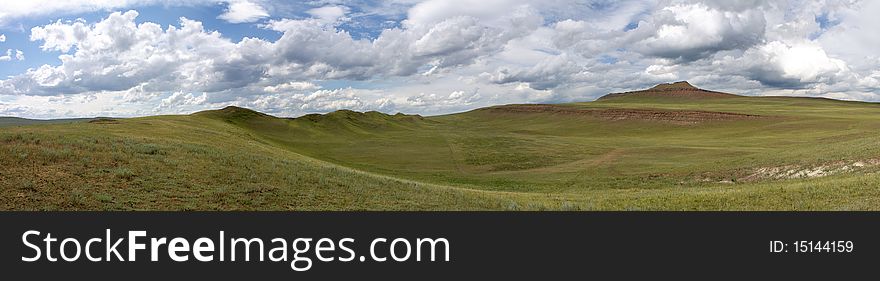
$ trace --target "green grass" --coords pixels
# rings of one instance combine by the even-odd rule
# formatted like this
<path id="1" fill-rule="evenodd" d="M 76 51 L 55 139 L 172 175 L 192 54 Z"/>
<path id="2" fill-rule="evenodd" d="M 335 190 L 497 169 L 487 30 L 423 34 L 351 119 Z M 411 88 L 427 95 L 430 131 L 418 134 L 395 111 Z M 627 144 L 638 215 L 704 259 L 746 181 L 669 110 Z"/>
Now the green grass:
<path id="1" fill-rule="evenodd" d="M 682 99 L 647 97 L 629 97 L 560 105 L 570 109 L 599 110 L 612 108 L 713 111 L 759 115 L 756 119 L 711 120 L 689 124 L 651 120 L 605 120 L 594 115 L 553 112 L 517 112 L 487 108 L 459 114 L 428 117 L 344 111 L 285 120 L 236 107 L 184 116 L 162 116 L 119 120 L 109 123 L 79 123 L 0 128 L 0 210 L 519 210 L 880 210 L 880 166 L 865 165 L 824 177 L 784 179 L 747 177 L 758 169 L 769 167 L 807 168 L 880 159 L 880 108 L 877 104 L 801 98 L 761 97 L 722 99 Z"/>

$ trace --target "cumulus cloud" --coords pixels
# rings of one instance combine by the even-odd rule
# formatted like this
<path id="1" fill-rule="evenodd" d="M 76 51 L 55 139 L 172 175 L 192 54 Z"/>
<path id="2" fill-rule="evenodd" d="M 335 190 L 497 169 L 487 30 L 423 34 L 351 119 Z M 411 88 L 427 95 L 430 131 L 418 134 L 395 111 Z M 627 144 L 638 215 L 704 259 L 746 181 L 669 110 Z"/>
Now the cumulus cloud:
<path id="1" fill-rule="evenodd" d="M 248 23 L 257 21 L 270 16 L 267 10 L 258 4 L 247 0 L 232 0 L 228 2 L 228 6 L 225 12 L 217 18 L 233 23 Z"/>
<path id="2" fill-rule="evenodd" d="M 65 53 L 69 52 L 71 47 L 75 45 L 80 41 L 85 40 L 87 35 L 88 29 L 84 20 L 79 19 L 74 22 L 63 22 L 60 20 L 45 26 L 38 26 L 31 29 L 30 41 L 44 41 L 40 48 L 45 51 L 55 50 Z M 135 13 L 130 15 L 137 15 Z"/>
<path id="3" fill-rule="evenodd" d="M 31 41 L 40 42 L 42 50 L 62 52 L 60 66 L 43 65 L 7 80 L 0 81 L 0 86 L 15 94 L 39 95 L 72 94 L 99 91 L 122 91 L 140 85 L 151 91 L 218 92 L 248 87 L 264 88 L 274 81 L 285 81 L 309 79 L 366 79 L 377 76 L 404 76 L 416 73 L 423 67 L 453 67 L 466 64 L 500 50 L 510 38 L 503 30 L 493 30 L 470 18 L 462 17 L 449 19 L 429 28 L 385 30 L 375 41 L 352 38 L 346 31 L 329 28 L 311 19 L 271 21 L 266 27 L 283 33 L 276 42 L 247 37 L 236 44 L 216 31 L 207 31 L 200 22 L 182 18 L 179 26 L 162 27 L 152 22 L 136 23 L 139 12 L 133 11 L 117 12 L 91 25 L 83 20 L 58 21 L 31 29 Z"/>
<path id="4" fill-rule="evenodd" d="M 304 91 L 321 89 L 322 87 L 313 83 L 309 82 L 290 82 L 271 86 L 266 86 L 263 91 L 274 93 L 284 92 L 299 91 Z"/>
<path id="5" fill-rule="evenodd" d="M 478 91 L 469 92 L 459 91 L 454 91 L 446 95 L 436 94 L 433 93 L 429 94 L 421 93 L 417 95 L 408 97 L 406 100 L 406 105 L 417 107 L 426 107 L 428 106 L 433 107 L 456 106 L 464 106 L 475 103 L 481 99 L 481 97 Z"/>
<path id="6" fill-rule="evenodd" d="M 584 71 L 570 56 L 563 54 L 556 55 L 540 61 L 533 66 L 525 68 L 512 69 L 507 67 L 502 67 L 495 71 L 490 77 L 490 81 L 503 84 L 508 83 L 529 83 L 530 87 L 534 89 L 542 90 L 555 88 L 563 84 L 576 81 L 577 75 Z"/>
<path id="7" fill-rule="evenodd" d="M 764 39 L 765 27 L 766 23 L 762 11 L 755 9 L 750 9 L 738 11 L 727 11 L 713 8 L 701 3 L 679 4 L 662 8 L 652 15 L 650 19 L 639 22 L 638 27 L 627 34 L 632 37 L 627 42 L 637 51 L 644 54 L 666 58 L 692 61 L 710 56 L 720 51 L 738 49 L 745 50 L 759 43 Z"/>
<path id="8" fill-rule="evenodd" d="M 207 100 L 207 95 L 203 93 L 199 95 L 195 95 L 192 93 L 175 92 L 170 96 L 162 100 L 154 111 L 161 112 L 184 112 L 192 107 L 205 104 Z"/>
<path id="9" fill-rule="evenodd" d="M 306 13 L 321 21 L 329 24 L 336 23 L 344 19 L 345 15 L 351 10 L 347 7 L 343 6 L 330 5 L 332 6 L 325 6 L 308 10 Z"/>
<path id="10" fill-rule="evenodd" d="M 164 30 L 157 24 L 149 22 L 136 24 L 137 11 L 111 13 L 106 19 L 94 24 L 87 24 L 81 20 L 70 22 L 58 22 L 32 29 L 31 40 L 42 41 L 41 49 L 65 52 L 60 56 L 61 64 L 57 66 L 44 65 L 2 82 L 0 84 L 12 89 L 12 93 L 35 95 L 73 94 L 100 91 L 116 91 L 125 90 L 145 83 L 150 91 L 178 91 L 211 92 L 238 88 L 257 81 L 265 71 L 262 48 L 269 43 L 255 39 L 247 39 L 234 43 L 215 32 L 206 31 L 200 22 L 181 18 L 179 27 L 171 26 Z"/>
<path id="11" fill-rule="evenodd" d="M 786 88 L 796 88 L 817 83 L 834 84 L 836 79 L 847 72 L 848 68 L 845 62 L 838 59 L 830 58 L 820 46 L 806 42 L 789 44 L 778 41 L 774 41 L 747 51 L 743 60 L 746 65 L 746 70 L 750 77 L 765 85 Z"/>
<path id="12" fill-rule="evenodd" d="M 486 0 L 480 1 L 458 0 L 428 0 L 419 2 L 408 10 L 406 19 L 403 23 L 410 27 L 431 26 L 448 19 L 462 16 L 473 18 L 488 26 L 510 28 L 510 18 L 524 19 L 524 13 L 534 13 L 540 16 L 543 11 L 548 14 L 557 12 L 560 6 L 570 6 L 572 1 L 558 0 L 539 1 L 519 0 Z M 519 22 L 523 24 L 527 22 Z"/>
<path id="13" fill-rule="evenodd" d="M 319 90 L 308 93 L 281 93 L 261 96 L 250 99 L 243 99 L 238 101 L 237 104 L 271 112 L 275 112 L 284 114 L 326 112 L 343 109 L 364 110 L 368 108 L 366 102 L 362 100 L 359 90 L 348 88 L 343 89 L 323 90 Z"/>
<path id="14" fill-rule="evenodd" d="M 838 17 L 839 23 L 826 29 L 816 40 L 826 51 L 846 60 L 848 64 L 867 72 L 877 68 L 877 64 L 880 59 L 880 53 L 876 52 L 876 46 L 880 46 L 880 34 L 872 32 L 880 23 L 880 19 L 877 15 L 880 11 L 880 1 L 860 1 L 855 4 L 840 8 L 831 13 Z"/>
<path id="15" fill-rule="evenodd" d="M 274 43 L 278 48 L 284 65 L 280 65 L 279 73 L 286 69 L 296 68 L 301 72 L 315 77 L 332 78 L 366 79 L 379 75 L 405 76 L 419 73 L 422 69 L 455 67 L 472 63 L 477 59 L 500 51 L 507 42 L 515 37 L 513 29 L 502 29 L 486 26 L 473 17 L 462 16 L 446 19 L 429 26 L 386 29 L 374 40 L 354 39 L 347 31 L 326 28 L 321 25 L 321 21 L 309 20 L 283 20 L 270 22 L 266 27 L 282 32 L 282 37 Z M 508 15 L 508 21 L 516 21 L 533 15 L 523 14 Z"/>
<path id="16" fill-rule="evenodd" d="M 645 70 L 645 74 L 656 77 L 652 80 L 658 80 L 673 81 L 678 80 L 679 76 L 678 76 L 676 71 L 678 66 L 672 65 L 673 66 L 661 65 L 649 65 Z"/>
<path id="17" fill-rule="evenodd" d="M 486 52 L 497 50 L 502 46 L 503 37 L 496 36 L 499 31 L 481 25 L 472 17 L 455 17 L 438 23 L 411 44 L 414 57 L 419 58 L 432 57 L 436 58 L 434 64 L 440 66 L 450 66 L 468 63 Z"/>

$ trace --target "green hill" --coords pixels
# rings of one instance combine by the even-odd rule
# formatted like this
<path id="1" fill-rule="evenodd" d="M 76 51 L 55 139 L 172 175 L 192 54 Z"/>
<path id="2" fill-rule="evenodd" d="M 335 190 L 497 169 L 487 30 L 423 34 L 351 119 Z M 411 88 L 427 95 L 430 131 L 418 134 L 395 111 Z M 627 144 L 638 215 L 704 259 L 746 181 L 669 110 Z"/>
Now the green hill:
<path id="1" fill-rule="evenodd" d="M 642 91 L 610 95 L 595 102 L 546 105 L 503 105 L 443 116 L 391 115 L 375 112 L 342 111 L 291 118 L 279 118 L 235 106 L 183 116 L 161 116 L 100 122 L 4 128 L 0 133 L 0 209 L 267 210 L 703 210 L 876 210 L 880 204 L 880 134 L 880 104 L 791 97 L 745 97 L 698 89 L 677 82 Z"/>

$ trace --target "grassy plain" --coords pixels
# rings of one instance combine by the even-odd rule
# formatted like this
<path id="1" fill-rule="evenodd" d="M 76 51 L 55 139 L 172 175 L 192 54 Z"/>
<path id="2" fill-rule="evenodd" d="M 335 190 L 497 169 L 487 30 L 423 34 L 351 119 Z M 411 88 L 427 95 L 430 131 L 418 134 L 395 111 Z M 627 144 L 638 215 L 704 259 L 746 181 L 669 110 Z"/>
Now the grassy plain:
<path id="1" fill-rule="evenodd" d="M 704 99 L 625 97 L 590 102 L 555 105 L 536 109 L 527 105 L 498 106 L 456 114 L 429 117 L 341 111 L 286 120 L 235 107 L 186 115 L 121 119 L 113 121 L 0 128 L 0 210 L 520 210 L 880 210 L 880 105 L 809 98 L 751 97 Z M 749 115 L 744 118 L 673 119 L 687 112 L 721 112 Z M 635 116 L 617 115 L 621 109 L 636 110 Z"/>

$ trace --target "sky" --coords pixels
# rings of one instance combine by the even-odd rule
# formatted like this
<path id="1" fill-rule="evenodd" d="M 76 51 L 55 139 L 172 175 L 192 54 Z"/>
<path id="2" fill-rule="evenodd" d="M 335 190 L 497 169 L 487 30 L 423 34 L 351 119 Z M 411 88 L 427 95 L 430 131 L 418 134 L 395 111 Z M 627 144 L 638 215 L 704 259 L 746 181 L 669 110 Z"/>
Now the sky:
<path id="1" fill-rule="evenodd" d="M 429 115 L 452 113 L 498 104 L 591 101 L 607 93 L 641 89 L 660 83 L 686 80 L 701 88 L 747 95 L 779 95 L 821 97 L 880 102 L 880 1 L 838 0 L 813 1 L 629 0 L 546 0 L 412 0 L 366 1 L 332 0 L 296 1 L 243 0 L 180 1 L 166 0 L 63 0 L 6 1 L 0 5 L 0 115 L 42 119 L 99 116 L 130 117 L 163 114 L 183 114 L 235 105 L 285 117 L 345 109 Z"/>

